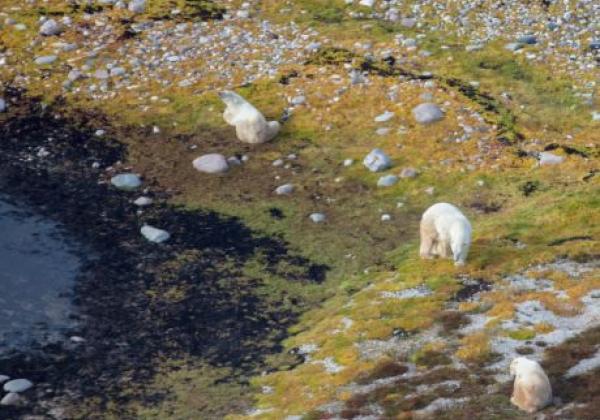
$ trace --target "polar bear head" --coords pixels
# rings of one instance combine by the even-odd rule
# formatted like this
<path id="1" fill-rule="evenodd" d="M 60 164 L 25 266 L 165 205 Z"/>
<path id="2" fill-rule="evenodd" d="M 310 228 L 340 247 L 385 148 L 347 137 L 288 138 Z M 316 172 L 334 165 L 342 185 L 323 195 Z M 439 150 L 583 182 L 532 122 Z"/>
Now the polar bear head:
<path id="1" fill-rule="evenodd" d="M 510 372 L 511 376 L 516 376 L 528 373 L 529 372 L 543 370 L 537 361 L 532 360 L 525 357 L 517 357 L 511 362 L 510 367 Z"/>

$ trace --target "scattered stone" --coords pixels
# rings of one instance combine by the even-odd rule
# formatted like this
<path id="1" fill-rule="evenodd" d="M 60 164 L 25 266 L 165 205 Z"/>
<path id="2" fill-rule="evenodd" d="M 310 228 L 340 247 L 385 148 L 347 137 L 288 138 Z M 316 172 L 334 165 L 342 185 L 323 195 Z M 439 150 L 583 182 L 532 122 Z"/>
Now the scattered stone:
<path id="1" fill-rule="evenodd" d="M 291 104 L 295 106 L 298 106 L 303 104 L 307 101 L 306 100 L 305 96 L 297 96 L 291 99 Z"/>
<path id="2" fill-rule="evenodd" d="M 293 193 L 294 189 L 294 186 L 291 184 L 285 184 L 276 188 L 275 193 L 278 195 L 287 195 Z"/>
<path id="3" fill-rule="evenodd" d="M 403 168 L 400 174 L 400 177 L 403 178 L 415 178 L 418 174 L 418 172 L 413 168 L 407 167 L 409 168 Z"/>
<path id="4" fill-rule="evenodd" d="M 193 165 L 195 169 L 201 172 L 213 174 L 217 174 L 226 172 L 229 168 L 229 166 L 226 159 L 223 155 L 214 153 L 201 156 L 197 158 L 193 161 Z"/>
<path id="5" fill-rule="evenodd" d="M 563 156 L 556 155 L 552 153 L 548 152 L 541 152 L 539 156 L 539 165 L 543 166 L 548 165 L 554 165 L 562 163 L 565 159 Z"/>
<path id="6" fill-rule="evenodd" d="M 149 225 L 144 225 L 140 231 L 141 233 L 148 241 L 156 243 L 161 243 L 166 241 L 170 238 L 170 234 L 165 230 L 159 229 Z"/>
<path id="7" fill-rule="evenodd" d="M 132 191 L 136 189 L 141 186 L 142 182 L 140 178 L 137 174 L 129 173 L 122 173 L 124 174 L 119 174 L 111 178 L 111 184 L 117 188 L 121 190 L 128 191 Z"/>
<path id="8" fill-rule="evenodd" d="M 379 187 L 387 187 L 395 185 L 398 181 L 398 176 L 394 175 L 389 174 L 391 175 L 386 175 L 379 178 L 377 185 Z"/>
<path id="9" fill-rule="evenodd" d="M 40 30 L 40 34 L 46 36 L 51 36 L 60 34 L 62 31 L 62 26 L 59 24 L 53 19 L 48 19 L 41 25 Z"/>
<path id="10" fill-rule="evenodd" d="M 414 117 L 417 122 L 421 124 L 430 124 L 436 122 L 440 120 L 444 117 L 444 114 L 440 108 L 436 104 L 430 103 L 424 103 L 415 107 L 412 111 Z"/>
<path id="11" fill-rule="evenodd" d="M 76 69 L 71 69 L 73 70 L 70 70 L 67 76 L 67 79 L 72 82 L 74 82 L 84 77 L 82 72 L 80 70 Z"/>
<path id="12" fill-rule="evenodd" d="M 392 166 L 392 161 L 383 150 L 376 148 L 371 151 L 364 159 L 363 162 L 364 166 L 368 168 L 372 172 L 379 172 L 387 169 Z"/>
<path id="13" fill-rule="evenodd" d="M 355 160 L 351 159 L 347 158 L 349 159 L 345 159 L 343 163 L 343 166 L 348 167 L 352 165 L 353 165 L 354 161 Z"/>
<path id="14" fill-rule="evenodd" d="M 36 58 L 35 60 L 35 64 L 40 65 L 46 65 L 54 63 L 57 59 L 58 57 L 55 55 L 48 55 L 46 56 L 41 56 Z"/>
<path id="15" fill-rule="evenodd" d="M 517 42 L 521 44 L 525 44 L 532 45 L 537 43 L 537 37 L 534 35 L 526 35 L 519 37 L 517 40 Z"/>
<path id="16" fill-rule="evenodd" d="M 522 47 L 523 49 L 523 44 L 517 42 L 513 42 L 505 45 L 505 49 L 513 52 L 521 49 Z"/>
<path id="17" fill-rule="evenodd" d="M 136 205 L 140 207 L 143 207 L 151 205 L 153 203 L 153 199 L 149 197 L 143 196 L 141 196 L 132 202 Z"/>
<path id="18" fill-rule="evenodd" d="M 32 382 L 26 379 L 17 379 L 11 380 L 3 384 L 3 388 L 5 392 L 9 392 L 16 393 L 25 392 L 33 386 Z"/>
<path id="19" fill-rule="evenodd" d="M 11 392 L 7 394 L 0 400 L 0 405 L 3 406 L 12 406 L 16 405 L 20 402 L 21 398 L 18 393 L 12 392 Z"/>
<path id="20" fill-rule="evenodd" d="M 385 111 L 385 112 L 375 117 L 374 120 L 376 122 L 386 122 L 390 120 L 394 117 L 394 113 L 393 112 Z"/>
<path id="21" fill-rule="evenodd" d="M 101 80 L 105 80 L 109 78 L 109 74 L 107 70 L 103 69 L 99 69 L 95 71 L 94 76 L 96 79 Z"/>
<path id="22" fill-rule="evenodd" d="M 128 8 L 128 10 L 133 13 L 135 14 L 139 14 L 144 13 L 146 6 L 145 0 L 133 0 L 129 3 Z"/>
<path id="23" fill-rule="evenodd" d="M 322 213 L 313 213 L 308 217 L 315 223 L 321 223 L 325 221 L 326 220 L 326 216 Z"/>
<path id="24" fill-rule="evenodd" d="M 385 222 L 386 221 L 390 221 L 391 219 L 391 215 L 387 214 L 382 214 L 381 217 L 381 221 Z"/>

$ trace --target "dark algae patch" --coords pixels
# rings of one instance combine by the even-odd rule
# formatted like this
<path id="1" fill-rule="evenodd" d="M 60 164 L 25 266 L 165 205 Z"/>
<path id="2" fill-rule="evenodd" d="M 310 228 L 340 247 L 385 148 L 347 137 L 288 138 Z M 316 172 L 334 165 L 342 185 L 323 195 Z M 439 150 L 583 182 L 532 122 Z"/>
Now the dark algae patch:
<path id="1" fill-rule="evenodd" d="M 0 418 L 15 418 L 22 414 L 45 414 L 50 408 L 58 406 L 68 409 L 70 418 L 84 418 L 105 413 L 122 418 L 132 418 L 136 414 L 124 410 L 132 400 L 151 406 L 166 397 L 165 393 L 147 392 L 144 386 L 155 376 L 155 360 L 194 358 L 209 366 L 228 369 L 231 374 L 222 380 L 245 385 L 249 376 L 277 367 L 266 366 L 266 357 L 282 350 L 280 343 L 305 306 L 301 298 L 282 288 L 262 290 L 268 279 L 243 271 L 249 261 L 259 261 L 266 275 L 292 283 L 314 283 L 322 281 L 327 269 L 291 252 L 283 240 L 262 235 L 247 228 L 238 219 L 202 211 L 191 211 L 166 204 L 167 195 L 149 180 L 143 181 L 156 203 L 140 214 L 132 202 L 141 192 L 123 192 L 110 187 L 108 167 L 118 167 L 127 157 L 126 149 L 116 140 L 95 136 L 95 124 L 105 124 L 101 115 L 76 115 L 67 119 L 60 117 L 60 104 L 44 107 L 21 96 L 16 106 L 0 120 L 0 192 L 16 199 L 38 213 L 61 224 L 70 236 L 90 249 L 96 258 L 84 260 L 72 292 L 78 325 L 58 343 L 42 346 L 35 353 L 13 352 L 0 356 L 0 371 L 14 377 L 24 377 L 34 381 L 35 387 L 26 394 L 28 400 L 23 407 L 1 409 Z M 167 230 L 172 236 L 168 242 L 158 245 L 146 241 L 138 230 L 145 223 Z M 69 336 L 81 336 L 85 342 L 74 343 Z M 38 152 L 42 147 L 50 153 L 42 158 Z"/>

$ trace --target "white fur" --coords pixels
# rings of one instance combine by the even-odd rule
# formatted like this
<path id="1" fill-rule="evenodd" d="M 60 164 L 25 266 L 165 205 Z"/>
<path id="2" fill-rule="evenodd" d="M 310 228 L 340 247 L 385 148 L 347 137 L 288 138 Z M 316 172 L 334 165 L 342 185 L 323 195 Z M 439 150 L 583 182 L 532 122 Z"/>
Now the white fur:
<path id="1" fill-rule="evenodd" d="M 254 144 L 263 143 L 271 140 L 279 132 L 280 126 L 277 121 L 271 121 L 267 122 L 263 115 L 251 104 L 239 95 L 230 91 L 224 91 L 219 93 L 220 98 L 227 106 L 223 114 L 223 118 L 228 124 L 236 127 L 236 134 L 239 140 L 246 143 Z"/>
<path id="2" fill-rule="evenodd" d="M 543 408 L 552 402 L 552 392 L 550 383 L 546 374 L 543 369 L 537 362 L 524 357 L 517 357 L 511 362 L 510 369 L 511 375 L 515 377 L 513 392 L 511 399 L 511 403 L 530 414 Z"/>
<path id="3" fill-rule="evenodd" d="M 448 258 L 452 255 L 456 265 L 464 265 L 468 254 L 471 242 L 471 234 L 472 230 L 470 222 L 459 209 L 452 205 L 447 203 L 437 203 L 428 208 L 423 214 L 420 227 L 421 239 L 420 254 L 422 258 L 432 258 L 438 256 L 444 258 Z"/>

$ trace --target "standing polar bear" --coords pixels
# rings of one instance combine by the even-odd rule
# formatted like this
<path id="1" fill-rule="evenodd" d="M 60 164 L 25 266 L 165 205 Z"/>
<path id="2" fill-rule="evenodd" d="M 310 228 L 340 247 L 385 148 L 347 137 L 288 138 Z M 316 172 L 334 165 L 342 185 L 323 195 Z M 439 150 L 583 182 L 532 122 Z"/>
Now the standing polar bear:
<path id="1" fill-rule="evenodd" d="M 449 258 L 452 254 L 455 265 L 464 265 L 470 248 L 472 227 L 470 223 L 460 210 L 451 204 L 445 203 L 437 203 L 428 208 L 424 213 L 421 220 L 420 229 L 421 242 L 420 249 L 420 257 L 429 259 L 438 256 L 444 258 Z"/>
<path id="2" fill-rule="evenodd" d="M 510 369 L 510 374 L 515 377 L 513 392 L 510 402 L 528 413 L 533 413 L 543 408 L 551 403 L 552 399 L 552 392 L 550 383 L 547 376 L 542 368 L 537 362 L 524 357 L 517 357 L 511 362 Z"/>
<path id="3" fill-rule="evenodd" d="M 257 144 L 267 142 L 276 136 L 280 129 L 280 124 L 276 121 L 271 121 L 267 122 L 264 116 L 251 104 L 239 95 L 231 91 L 223 91 L 219 93 L 221 99 L 227 106 L 223 114 L 223 118 L 228 124 L 236 127 L 236 134 L 239 140 L 246 143 Z"/>

